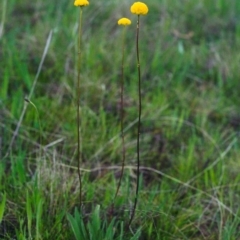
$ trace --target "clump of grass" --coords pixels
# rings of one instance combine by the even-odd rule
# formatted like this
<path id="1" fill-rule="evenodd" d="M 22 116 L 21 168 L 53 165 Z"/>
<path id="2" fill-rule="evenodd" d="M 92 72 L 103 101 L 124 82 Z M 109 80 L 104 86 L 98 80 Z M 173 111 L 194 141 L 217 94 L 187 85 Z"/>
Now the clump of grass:
<path id="1" fill-rule="evenodd" d="M 128 237 L 128 239 L 135 240 L 139 239 L 141 232 L 139 229 L 133 236 L 128 236 L 124 233 L 124 227 L 123 222 L 118 222 L 114 219 L 113 218 L 109 224 L 106 220 L 102 220 L 100 214 L 100 205 L 97 205 L 92 214 L 90 219 L 87 221 L 87 225 L 84 221 L 83 218 L 76 208 L 73 216 L 69 214 L 67 216 L 74 234 L 76 240 L 89 239 L 105 239 L 112 240 L 118 238 L 116 239 L 122 240 L 127 238 Z"/>

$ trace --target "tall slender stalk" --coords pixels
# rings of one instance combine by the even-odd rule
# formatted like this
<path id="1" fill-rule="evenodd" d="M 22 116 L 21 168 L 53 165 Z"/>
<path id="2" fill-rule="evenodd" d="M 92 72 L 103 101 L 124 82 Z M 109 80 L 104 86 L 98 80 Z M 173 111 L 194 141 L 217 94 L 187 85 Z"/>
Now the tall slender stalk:
<path id="1" fill-rule="evenodd" d="M 80 165 L 81 167 L 81 157 L 80 140 L 81 136 L 80 131 L 80 93 L 80 78 L 81 60 L 81 44 L 82 26 L 82 16 L 83 10 L 82 12 L 82 7 L 80 7 L 80 13 L 78 30 L 79 34 L 78 39 L 78 65 L 77 86 L 77 104 L 76 102 L 77 110 L 77 154 L 78 170 L 78 174 L 80 189 L 79 196 L 80 208 L 82 205 L 82 179 Z"/>
<path id="2" fill-rule="evenodd" d="M 140 67 L 139 48 L 139 24 L 140 26 L 139 20 L 139 16 L 138 14 L 137 24 L 136 43 L 137 60 L 138 78 L 138 95 L 139 99 L 138 106 L 138 127 L 137 132 L 138 130 L 137 137 L 137 179 L 136 192 L 134 204 L 133 209 L 129 222 L 129 226 L 130 226 L 134 217 L 138 200 L 139 187 L 140 173 L 140 140 L 141 122 L 141 113 L 142 109 L 141 94 L 141 71 Z"/>
<path id="3" fill-rule="evenodd" d="M 114 199 L 115 200 L 118 194 L 120 188 L 123 175 L 125 163 L 125 151 L 126 153 L 125 144 L 124 127 L 124 108 L 123 104 L 124 86 L 124 53 L 125 45 L 124 47 L 125 39 L 126 28 L 124 26 L 122 37 L 122 59 L 121 76 L 121 81 L 120 85 L 121 93 L 120 92 L 121 98 L 120 116 L 121 120 L 121 130 L 122 148 L 122 163 L 120 176 L 117 188 Z"/>

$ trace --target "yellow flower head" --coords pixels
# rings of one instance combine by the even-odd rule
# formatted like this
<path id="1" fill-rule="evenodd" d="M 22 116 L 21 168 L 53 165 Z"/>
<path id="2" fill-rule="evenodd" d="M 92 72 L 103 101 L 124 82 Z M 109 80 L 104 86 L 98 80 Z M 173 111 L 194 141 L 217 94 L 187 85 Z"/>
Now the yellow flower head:
<path id="1" fill-rule="evenodd" d="M 75 0 L 74 5 L 76 6 L 80 6 L 80 7 L 89 5 L 89 1 L 85 0 Z"/>
<path id="2" fill-rule="evenodd" d="M 146 4 L 141 2 L 135 2 L 131 7 L 130 9 L 131 13 L 139 15 L 146 15 L 148 12 L 148 8 Z"/>
<path id="3" fill-rule="evenodd" d="M 125 25 L 123 26 L 130 25 L 131 24 L 131 20 L 127 18 L 122 18 L 118 20 L 118 25 Z"/>

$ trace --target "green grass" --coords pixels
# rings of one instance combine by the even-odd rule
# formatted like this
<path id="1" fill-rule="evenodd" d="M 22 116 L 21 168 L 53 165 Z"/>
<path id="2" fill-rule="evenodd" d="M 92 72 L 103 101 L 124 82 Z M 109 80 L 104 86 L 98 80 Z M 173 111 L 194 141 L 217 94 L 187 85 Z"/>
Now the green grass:
<path id="1" fill-rule="evenodd" d="M 240 2 L 233 0 L 200 1 L 150 0 L 145 2 L 149 5 L 149 14 L 141 18 L 140 41 L 140 50 L 142 77 L 142 95 L 141 174 L 139 199 L 134 220 L 130 230 L 127 226 L 134 200 L 136 183 L 136 163 L 137 105 L 138 100 L 135 43 L 136 16 L 129 14 L 130 1 L 90 1 L 90 5 L 84 9 L 83 23 L 81 96 L 83 167 L 83 209 L 79 211 L 79 189 L 77 171 L 76 150 L 77 144 L 75 94 L 76 90 L 77 56 L 77 28 L 78 12 L 71 1 L 61 0 L 54 4 L 41 0 L 30 3 L 26 0 L 18 1 L 4 1 L 0 3 L 0 17 L 4 30 L 0 42 L 0 239 L 144 239 L 210 239 L 229 240 L 240 239 L 239 195 L 240 145 L 239 139 L 240 121 L 240 80 L 239 76 L 240 28 Z M 120 110 L 121 30 L 116 21 L 123 16 L 131 18 L 133 24 L 128 27 L 126 38 L 125 85 L 125 118 L 126 164 L 122 185 L 112 213 L 112 200 L 115 193 L 121 165 Z M 29 103 L 12 147 L 10 144 L 24 107 L 24 99 L 31 91 L 50 31 L 54 32 L 31 99 L 39 112 L 40 122 L 35 108 Z"/>

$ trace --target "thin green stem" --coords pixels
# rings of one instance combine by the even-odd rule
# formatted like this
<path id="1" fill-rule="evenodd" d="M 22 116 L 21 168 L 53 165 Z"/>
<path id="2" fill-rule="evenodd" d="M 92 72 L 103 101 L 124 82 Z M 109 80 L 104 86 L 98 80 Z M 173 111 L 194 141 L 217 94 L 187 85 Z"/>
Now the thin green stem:
<path id="1" fill-rule="evenodd" d="M 78 44 L 78 67 L 77 86 L 77 127 L 77 155 L 78 169 L 79 187 L 80 189 L 79 196 L 80 208 L 82 205 L 82 180 L 80 167 L 81 165 L 81 159 L 80 140 L 80 99 L 80 78 L 81 60 L 81 44 L 82 26 L 82 9 L 80 6 L 80 13 L 78 31 L 79 31 Z"/>
<path id="2" fill-rule="evenodd" d="M 129 225 L 130 226 L 134 217 L 136 209 L 138 198 L 139 189 L 140 171 L 140 140 L 141 122 L 141 113 L 142 109 L 141 96 L 141 74 L 140 67 L 139 48 L 139 24 L 140 26 L 139 20 L 139 16 L 138 14 L 137 24 L 136 43 L 137 60 L 138 76 L 138 94 L 139 98 L 138 109 L 138 121 L 137 146 L 137 177 L 136 194 L 133 209 L 132 213 L 130 218 Z"/>
<path id="3" fill-rule="evenodd" d="M 126 28 L 125 26 L 123 31 L 122 38 L 122 59 L 121 76 L 121 81 L 120 85 L 121 91 L 121 105 L 120 110 L 121 126 L 121 130 L 122 148 L 122 163 L 120 176 L 117 188 L 114 199 L 115 200 L 118 194 L 120 188 L 123 175 L 125 163 L 125 146 L 124 129 L 124 108 L 123 104 L 124 86 L 124 60 L 125 38 Z"/>

